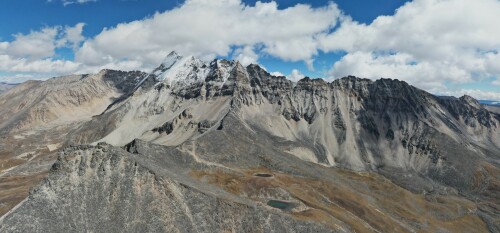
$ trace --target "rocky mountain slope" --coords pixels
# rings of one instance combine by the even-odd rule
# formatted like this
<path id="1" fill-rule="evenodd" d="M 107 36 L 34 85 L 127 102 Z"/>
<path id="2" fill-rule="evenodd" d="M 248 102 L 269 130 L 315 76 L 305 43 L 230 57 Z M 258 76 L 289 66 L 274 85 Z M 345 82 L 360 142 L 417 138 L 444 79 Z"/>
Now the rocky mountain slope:
<path id="1" fill-rule="evenodd" d="M 2 139 L 32 145 L 27 149 L 10 147 L 7 143 L 0 145 L 2 163 L 0 185 L 8 188 L 0 192 L 0 202 L 9 203 L 4 212 L 25 197 L 12 198 L 13 189 L 10 185 L 15 179 L 31 181 L 19 182 L 24 193 L 44 176 L 55 159 L 57 149 L 73 144 L 100 144 L 96 147 L 73 147 L 62 151 L 47 178 L 20 204 L 0 220 L 5 231 L 29 231 L 33 229 L 45 229 L 49 231 L 113 231 L 117 229 L 159 231 L 295 231 L 383 232 L 391 229 L 398 232 L 429 231 L 469 232 L 474 231 L 499 231 L 500 157 L 500 114 L 490 111 L 470 97 L 436 97 L 399 80 L 382 79 L 374 81 L 349 76 L 329 83 L 321 79 L 304 78 L 296 83 L 272 75 L 257 65 L 243 66 L 236 61 L 216 60 L 209 63 L 172 53 L 151 73 L 103 71 L 96 75 L 63 77 L 43 82 L 29 82 L 0 95 L 0 104 L 7 107 L 0 110 Z M 53 145 L 42 153 L 19 155 L 22 150 L 39 150 Z M 92 218 L 97 212 L 106 214 L 102 219 Z M 19 222 L 34 222 L 23 226 Z M 244 225 L 233 224 L 243 220 Z M 56 227 L 54 221 L 63 223 Z"/>
<path id="2" fill-rule="evenodd" d="M 56 158 L 56 150 L 65 146 L 67 132 L 76 128 L 81 124 L 89 120 L 95 115 L 102 113 L 109 105 L 132 92 L 137 84 L 146 74 L 139 72 L 127 72 L 104 70 L 94 75 L 76 75 L 49 79 L 45 82 L 37 81 L 29 81 L 19 85 L 0 95 L 0 213 L 4 213 L 18 202 L 26 197 L 28 189 L 39 182 L 45 175 Z"/>
<path id="3" fill-rule="evenodd" d="M 491 112 L 497 113 L 500 114 L 500 106 L 493 106 L 489 105 L 484 107 Z"/>
<path id="4" fill-rule="evenodd" d="M 0 95 L 3 91 L 4 92 L 13 87 L 17 85 L 15 84 L 6 83 L 4 82 L 0 82 Z"/>
<path id="5" fill-rule="evenodd" d="M 186 174 L 181 184 L 175 177 L 187 172 L 157 166 L 157 162 L 171 162 L 159 155 L 145 157 L 127 153 L 123 150 L 116 149 L 108 145 L 100 144 L 96 147 L 71 147 L 65 150 L 53 167 L 50 175 L 13 214 L 6 215 L 0 226 L 0 231 L 49 232 L 83 231 L 102 232 L 211 232 L 233 231 L 259 232 L 285 232 L 290 230 L 304 232 L 328 232 L 333 231 L 326 227 L 310 221 L 298 221 L 289 216 L 248 202 L 217 190 L 210 193 L 214 188 L 201 186 Z M 203 188 L 204 192 L 197 190 L 198 187 Z M 190 164 L 193 168 L 197 164 Z"/>

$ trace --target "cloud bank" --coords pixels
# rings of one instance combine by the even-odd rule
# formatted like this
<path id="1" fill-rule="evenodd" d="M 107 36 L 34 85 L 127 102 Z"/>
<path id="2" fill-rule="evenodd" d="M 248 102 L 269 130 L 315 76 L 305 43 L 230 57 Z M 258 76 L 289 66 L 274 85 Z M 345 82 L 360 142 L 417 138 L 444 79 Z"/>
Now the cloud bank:
<path id="1" fill-rule="evenodd" d="M 425 89 L 442 88 L 445 82 L 466 83 L 497 77 L 493 84 L 498 82 L 500 75 L 500 29 L 497 24 L 500 20 L 500 1 L 494 0 L 416 0 L 401 6 L 393 16 L 381 16 L 368 25 L 358 23 L 348 18 L 344 18 L 338 30 L 321 38 L 321 50 L 326 51 L 347 51 L 347 55 L 333 65 L 330 74 L 336 77 L 352 74 L 370 78 L 386 77 L 403 79 Z"/>
<path id="2" fill-rule="evenodd" d="M 81 49 L 76 54 L 76 60 L 86 64 L 95 65 L 126 60 L 133 60 L 141 62 L 143 66 L 150 66 L 157 65 L 170 51 L 175 50 L 182 54 L 189 54 L 206 58 L 213 58 L 217 56 L 227 56 L 234 52 L 238 54 L 235 57 L 247 63 L 257 61 L 258 57 L 256 49 L 269 55 L 288 61 L 309 61 L 318 53 L 318 42 L 316 37 L 327 32 L 337 24 L 337 20 L 340 15 L 340 11 L 335 4 L 331 3 L 321 8 L 312 8 L 308 5 L 301 4 L 284 9 L 278 9 L 277 2 L 270 2 L 266 3 L 258 2 L 253 6 L 245 5 L 239 0 L 188 0 L 181 6 L 169 11 L 155 14 L 153 17 L 124 24 L 120 24 L 113 28 L 103 30 L 99 35 L 85 42 Z"/>
<path id="3" fill-rule="evenodd" d="M 56 55 L 56 49 L 67 48 L 73 48 L 76 52 L 84 38 L 81 34 L 85 23 L 79 23 L 74 26 L 64 26 L 47 27 L 37 31 L 32 31 L 28 34 L 18 34 L 14 35 L 14 40 L 10 42 L 0 42 L 0 71 L 7 72 L 57 73 L 55 74 L 77 72 L 82 65 L 77 62 L 59 59 L 53 59 Z"/>

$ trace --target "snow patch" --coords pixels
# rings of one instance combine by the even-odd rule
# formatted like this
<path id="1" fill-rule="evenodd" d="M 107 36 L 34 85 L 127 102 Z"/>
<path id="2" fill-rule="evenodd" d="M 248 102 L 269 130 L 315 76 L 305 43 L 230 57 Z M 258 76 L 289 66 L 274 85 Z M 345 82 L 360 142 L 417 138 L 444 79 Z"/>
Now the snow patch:
<path id="1" fill-rule="evenodd" d="M 191 84 L 196 82 L 200 82 L 204 81 L 208 74 L 209 70 L 207 66 L 204 66 L 204 63 L 200 60 L 193 57 L 187 57 L 175 62 L 166 70 L 158 76 L 158 79 L 170 85 L 177 85 L 185 87 Z"/>
<path id="2" fill-rule="evenodd" d="M 161 66 L 162 64 L 164 69 L 169 69 L 176 63 L 183 58 L 183 57 L 179 55 L 174 51 L 173 51 L 162 61 Z"/>

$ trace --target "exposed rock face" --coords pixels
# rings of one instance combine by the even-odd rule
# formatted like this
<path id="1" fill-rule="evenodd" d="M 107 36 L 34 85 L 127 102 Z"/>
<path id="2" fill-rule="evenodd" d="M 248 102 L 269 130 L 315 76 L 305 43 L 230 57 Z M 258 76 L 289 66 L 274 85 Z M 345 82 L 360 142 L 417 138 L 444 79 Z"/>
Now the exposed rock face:
<path id="1" fill-rule="evenodd" d="M 62 122 L 84 120 L 101 113 L 116 99 L 123 95 L 128 94 L 133 91 L 138 82 L 146 75 L 140 72 L 128 72 L 104 70 L 99 73 L 94 75 L 76 75 L 50 79 L 44 82 L 36 81 L 30 81 L 22 84 L 18 87 L 0 97 L 0 103 L 3 107 L 0 111 L 0 130 L 20 130 L 56 121 Z"/>
<path id="2" fill-rule="evenodd" d="M 235 214 L 233 221 L 260 213 L 270 217 L 269 209 L 258 209 L 270 202 L 292 211 L 278 214 L 280 218 L 296 218 L 282 221 L 309 220 L 337 231 L 383 231 L 387 229 L 437 231 L 444 229 L 457 231 L 448 224 L 460 225 L 463 230 L 475 225 L 498 232 L 498 201 L 500 168 L 500 114 L 490 111 L 468 96 L 459 98 L 437 97 L 399 80 L 382 79 L 375 81 L 349 76 L 329 83 L 321 79 L 306 78 L 294 83 L 283 77 L 273 76 L 257 65 L 242 66 L 239 62 L 220 60 L 205 63 L 193 57 L 184 57 L 172 52 L 160 66 L 150 74 L 103 71 L 94 78 L 59 77 L 68 101 L 46 101 L 54 92 L 49 91 L 42 100 L 32 103 L 21 111 L 4 110 L 0 115 L 5 119 L 17 114 L 22 115 L 49 103 L 56 109 L 65 107 L 79 113 L 87 102 L 100 106 L 79 118 L 55 111 L 43 112 L 44 122 L 60 122 L 63 118 L 70 121 L 57 129 L 49 129 L 47 135 L 64 132 L 64 138 L 51 138 L 50 142 L 65 145 L 104 142 L 117 146 L 124 146 L 131 154 L 115 151 L 128 161 L 130 156 L 158 176 L 166 179 L 186 195 L 193 195 L 193 202 L 183 201 L 188 207 L 205 212 L 213 212 L 211 205 L 195 204 L 197 199 L 206 194 L 215 202 L 247 204 L 234 209 L 228 208 L 229 213 L 243 207 L 242 215 Z M 166 192 L 164 186 L 151 181 L 145 190 L 130 199 L 145 205 L 159 199 L 163 210 L 143 208 L 136 227 L 129 230 L 170 230 L 156 220 L 158 228 L 143 229 L 150 215 L 172 215 L 173 202 L 162 194 Z M 425 199 L 413 209 L 402 203 L 403 209 L 410 208 L 406 214 L 395 211 L 402 208 L 382 201 L 395 198 L 377 191 L 379 185 L 400 192 L 404 187 L 407 197 Z M 0 97 L 9 106 L 18 106 L 23 92 L 31 88 L 48 86 L 51 82 L 58 83 L 56 79 L 48 82 L 29 82 L 13 89 Z M 61 175 L 61 189 L 86 182 L 85 187 L 92 190 L 113 187 L 96 176 L 78 176 L 79 183 L 71 183 L 67 175 Z M 26 128 L 40 122 L 16 117 L 25 127 L 9 122 L 0 125 L 0 129 L 15 129 L 20 135 L 27 135 Z M 345 193 L 355 191 L 364 194 L 335 196 L 333 190 L 324 187 L 345 185 Z M 189 228 L 195 231 L 228 230 L 248 231 L 223 224 L 224 228 Z M 370 174 L 375 178 L 367 180 L 361 176 L 339 172 L 341 168 Z M 23 220 L 18 214 L 28 201 L 6 217 L 12 223 Z M 268 173 L 273 181 L 254 180 L 252 171 Z M 273 226 L 252 217 L 250 221 L 263 226 L 258 231 L 274 230 Z M 168 224 L 178 230 L 182 215 L 175 211 L 177 217 Z M 286 185 L 306 186 L 312 191 L 305 194 Z M 75 173 L 71 170 L 53 171 L 48 180 L 56 179 L 54 174 Z M 432 214 L 418 220 L 409 220 L 421 215 L 422 208 Z M 92 194 L 80 191 L 69 199 L 82 198 Z M 130 174 L 119 166 L 109 174 Z M 387 181 L 376 174 L 382 175 L 394 183 L 390 187 L 380 184 Z M 453 205 L 460 206 L 460 211 L 442 211 Z M 156 160 L 152 167 L 138 157 Z M 301 231 L 301 223 L 294 226 L 286 230 Z M 68 90 L 89 85 L 81 92 Z M 362 226 L 357 226 L 348 219 L 358 219 Z M 342 215 L 346 211 L 353 214 L 355 218 Z M 113 203 L 108 202 L 101 205 L 113 208 Z M 110 219 L 109 223 L 128 219 Z M 5 174 L 16 174 L 17 168 Z M 35 200 L 43 200 L 45 196 L 37 196 Z M 86 231 L 98 228 L 77 228 Z M 435 199 L 447 200 L 436 204 Z M 364 203 L 363 199 L 378 200 Z M 350 185 L 356 178 L 360 183 Z M 214 192 L 227 194 L 211 196 Z M 207 226 L 216 227 L 208 220 Z M 430 220 L 444 216 L 440 221 Z M 103 98 L 109 101 L 98 104 Z M 468 200 L 478 201 L 477 206 Z"/>
<path id="3" fill-rule="evenodd" d="M 65 149 L 54 165 L 48 177 L 37 189 L 33 190 L 29 198 L 11 214 L 0 220 L 0 232 L 67 232 L 71 231 L 86 232 L 256 232 L 334 232 L 318 223 L 298 220 L 274 210 L 239 200 L 234 197 L 227 197 L 202 191 L 185 183 L 180 182 L 170 175 L 170 171 L 165 171 L 150 164 L 154 159 L 142 158 L 104 144 L 100 144 L 96 147 L 79 146 Z"/>
<path id="4" fill-rule="evenodd" d="M 104 70 L 94 75 L 76 75 L 49 79 L 45 82 L 37 81 L 29 81 L 19 85 L 0 95 L 0 215 L 11 208 L 20 200 L 25 198 L 29 189 L 44 177 L 56 157 L 55 150 L 67 146 L 67 134 L 89 120 L 105 111 L 113 103 L 124 98 L 134 92 L 135 86 L 145 74 L 141 72 L 128 72 Z M 96 126 L 96 131 L 100 128 Z"/>
<path id="5" fill-rule="evenodd" d="M 413 194 L 376 175 L 360 175 L 346 171 L 338 171 L 308 163 L 273 149 L 266 144 L 272 136 L 264 134 L 256 149 L 241 158 L 231 158 L 238 148 L 228 149 L 226 153 L 215 156 L 206 154 L 224 143 L 208 147 L 199 147 L 211 139 L 205 136 L 198 141 L 175 148 L 159 146 L 136 140 L 124 147 L 127 151 L 107 145 L 70 147 L 61 152 L 49 175 L 30 195 L 23 203 L 0 219 L 0 232 L 24 232 L 41 231 L 45 232 L 86 231 L 102 232 L 106 231 L 203 232 L 225 231 L 243 232 L 370 232 L 391 229 L 400 232 L 419 230 L 428 231 L 446 230 L 453 231 L 486 231 L 486 226 L 477 215 L 477 207 L 474 203 L 451 194 L 443 195 L 437 194 L 421 195 Z M 236 137 L 238 132 L 221 130 L 211 136 L 218 138 L 227 136 Z M 238 120 L 230 113 L 227 124 L 236 126 Z M 278 200 L 282 203 L 291 203 L 286 209 L 272 204 Z M 243 137 L 254 137 L 243 131 Z M 406 208 L 406 212 L 400 213 L 401 208 Z M 260 168 L 251 169 L 260 163 Z M 416 208 L 407 208 L 409 203 Z"/>
<path id="6" fill-rule="evenodd" d="M 487 127 L 491 128 L 492 127 L 497 128 L 498 119 L 500 119 L 498 114 L 492 113 L 478 103 L 478 101 L 469 96 L 463 96 L 457 99 L 452 97 L 442 97 L 441 102 L 448 110 L 453 117 L 457 120 L 463 121 L 466 124 L 471 127 L 477 127 L 481 125 Z M 497 121 L 493 120 L 496 119 Z"/>

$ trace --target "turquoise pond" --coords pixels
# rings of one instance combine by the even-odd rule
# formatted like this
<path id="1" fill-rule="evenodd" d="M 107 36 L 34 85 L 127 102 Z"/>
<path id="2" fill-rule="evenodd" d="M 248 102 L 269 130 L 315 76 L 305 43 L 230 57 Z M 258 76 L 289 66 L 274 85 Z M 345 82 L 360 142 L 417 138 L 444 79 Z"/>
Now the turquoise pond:
<path id="1" fill-rule="evenodd" d="M 296 204 L 294 203 L 287 202 L 276 200 L 269 200 L 266 204 L 272 207 L 284 210 L 288 210 L 292 209 L 296 207 Z"/>

